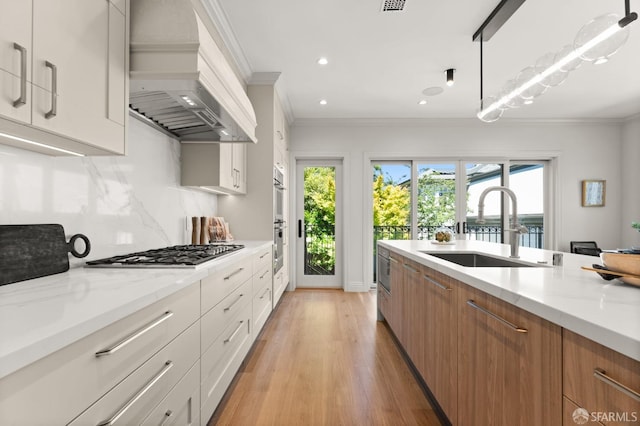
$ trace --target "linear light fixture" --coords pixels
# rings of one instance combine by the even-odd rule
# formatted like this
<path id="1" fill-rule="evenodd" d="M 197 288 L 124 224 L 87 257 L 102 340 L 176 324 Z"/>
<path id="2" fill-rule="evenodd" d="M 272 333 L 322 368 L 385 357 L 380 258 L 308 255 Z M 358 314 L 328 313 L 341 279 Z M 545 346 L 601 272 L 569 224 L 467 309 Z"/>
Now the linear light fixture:
<path id="1" fill-rule="evenodd" d="M 569 49 L 563 49 L 550 64 L 542 67 L 528 67 L 520 73 L 528 78 L 517 78 L 514 88 L 512 83 L 504 93 L 486 102 L 483 95 L 482 48 L 483 39 L 482 34 L 482 26 L 474 35 L 474 41 L 478 36 L 480 43 L 480 88 L 481 108 L 477 115 L 482 121 L 491 122 L 500 118 L 504 109 L 519 106 L 517 100 L 521 97 L 522 104 L 529 104 L 533 102 L 533 97 L 542 93 L 553 84 L 545 84 L 554 74 L 566 72 L 577 67 L 568 65 L 572 63 L 580 63 L 583 59 L 592 61 L 596 64 L 604 63 L 627 40 L 628 32 L 617 39 L 612 38 L 624 31 L 626 26 L 637 19 L 637 13 L 631 12 L 629 0 L 625 0 L 625 15 L 621 20 L 612 14 L 601 16 L 588 23 L 578 34 L 574 47 Z M 604 42 L 614 40 L 612 47 L 600 52 L 596 51 Z M 530 89 L 534 90 L 534 94 L 528 92 L 527 96 L 522 95 Z M 557 84 L 561 83 L 566 76 L 561 76 Z M 487 25 L 487 20 L 483 25 Z"/>
<path id="2" fill-rule="evenodd" d="M 4 133 L 0 133 L 0 137 L 3 137 L 21 142 L 40 147 L 67 154 L 68 154 L 80 157 L 84 157 L 85 155 L 80 153 L 60 148 L 41 143 L 30 140 L 12 135 Z"/>

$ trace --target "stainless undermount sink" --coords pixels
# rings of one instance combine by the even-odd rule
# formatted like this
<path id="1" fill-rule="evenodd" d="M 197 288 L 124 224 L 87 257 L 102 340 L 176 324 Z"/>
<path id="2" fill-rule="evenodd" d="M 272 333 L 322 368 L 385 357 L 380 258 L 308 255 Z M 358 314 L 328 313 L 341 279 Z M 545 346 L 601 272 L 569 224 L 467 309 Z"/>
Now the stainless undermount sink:
<path id="1" fill-rule="evenodd" d="M 521 267 L 538 267 L 543 265 L 528 264 L 503 258 L 499 258 L 477 253 L 450 253 L 436 252 L 422 251 L 422 253 L 432 256 L 466 267 L 500 267 L 504 268 Z"/>

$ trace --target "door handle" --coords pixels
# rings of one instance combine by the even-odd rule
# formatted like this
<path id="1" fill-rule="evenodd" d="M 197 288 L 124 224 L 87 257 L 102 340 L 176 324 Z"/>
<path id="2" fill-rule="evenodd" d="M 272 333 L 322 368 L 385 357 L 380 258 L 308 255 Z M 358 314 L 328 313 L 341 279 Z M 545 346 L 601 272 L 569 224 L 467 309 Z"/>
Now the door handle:
<path id="1" fill-rule="evenodd" d="M 13 106 L 17 108 L 18 107 L 26 104 L 27 77 L 27 53 L 26 48 L 14 42 L 14 49 L 19 50 L 21 58 L 20 63 L 20 95 L 18 99 L 13 102 Z"/>
<path id="2" fill-rule="evenodd" d="M 459 234 L 460 232 L 460 222 L 456 222 L 456 233 Z"/>
<path id="3" fill-rule="evenodd" d="M 467 222 L 465 222 L 467 221 L 463 222 L 463 226 L 462 231 L 463 234 L 467 234 L 468 232 L 467 226 Z"/>
<path id="4" fill-rule="evenodd" d="M 302 220 L 298 220 L 298 238 L 302 238 Z"/>
<path id="5" fill-rule="evenodd" d="M 45 61 L 45 66 L 51 69 L 52 86 L 51 91 L 51 109 L 45 114 L 45 118 L 49 119 L 57 115 L 57 69 L 56 65 L 48 61 Z"/>

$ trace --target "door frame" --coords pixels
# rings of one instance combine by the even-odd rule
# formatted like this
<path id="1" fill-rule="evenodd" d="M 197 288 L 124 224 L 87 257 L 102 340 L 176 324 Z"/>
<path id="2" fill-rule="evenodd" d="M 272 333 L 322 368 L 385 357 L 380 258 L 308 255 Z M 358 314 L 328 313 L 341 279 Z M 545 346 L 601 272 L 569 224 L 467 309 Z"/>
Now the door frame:
<path id="1" fill-rule="evenodd" d="M 336 266 L 340 265 L 340 268 L 336 267 L 336 278 L 342 285 L 328 288 L 341 288 L 346 291 L 351 291 L 347 279 L 349 271 L 348 252 L 348 238 L 345 238 L 345 218 L 349 216 L 350 207 L 347 201 L 347 170 L 349 166 L 349 155 L 345 153 L 338 153 L 310 155 L 293 152 L 292 157 L 292 167 L 290 167 L 289 196 L 291 201 L 289 205 L 290 220 L 289 233 L 289 246 L 292 272 L 289 288 L 292 291 L 298 288 L 298 252 L 301 241 L 298 237 L 297 213 L 298 199 L 298 164 L 302 162 L 335 163 L 326 165 L 341 165 L 341 172 L 336 174 L 336 189 L 340 188 L 336 195 L 336 202 L 340 197 L 341 209 L 336 211 Z"/>

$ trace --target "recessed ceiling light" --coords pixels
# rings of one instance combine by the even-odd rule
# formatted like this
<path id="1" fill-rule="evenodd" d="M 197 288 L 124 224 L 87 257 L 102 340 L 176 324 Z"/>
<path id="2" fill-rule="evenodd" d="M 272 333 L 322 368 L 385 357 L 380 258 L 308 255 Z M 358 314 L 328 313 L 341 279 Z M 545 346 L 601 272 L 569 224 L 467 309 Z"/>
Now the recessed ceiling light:
<path id="1" fill-rule="evenodd" d="M 325 57 L 320 57 L 317 61 L 318 64 L 321 65 L 327 65 L 328 63 L 328 59 Z"/>
<path id="2" fill-rule="evenodd" d="M 425 100 L 421 100 L 417 103 L 420 105 L 426 105 L 427 103 L 427 101 Z"/>
<path id="3" fill-rule="evenodd" d="M 319 101 L 320 105 L 327 105 L 327 100 L 323 99 Z"/>
<path id="4" fill-rule="evenodd" d="M 433 86 L 425 89 L 421 92 L 426 96 L 435 96 L 440 94 L 445 90 L 441 87 L 437 86 Z"/>

